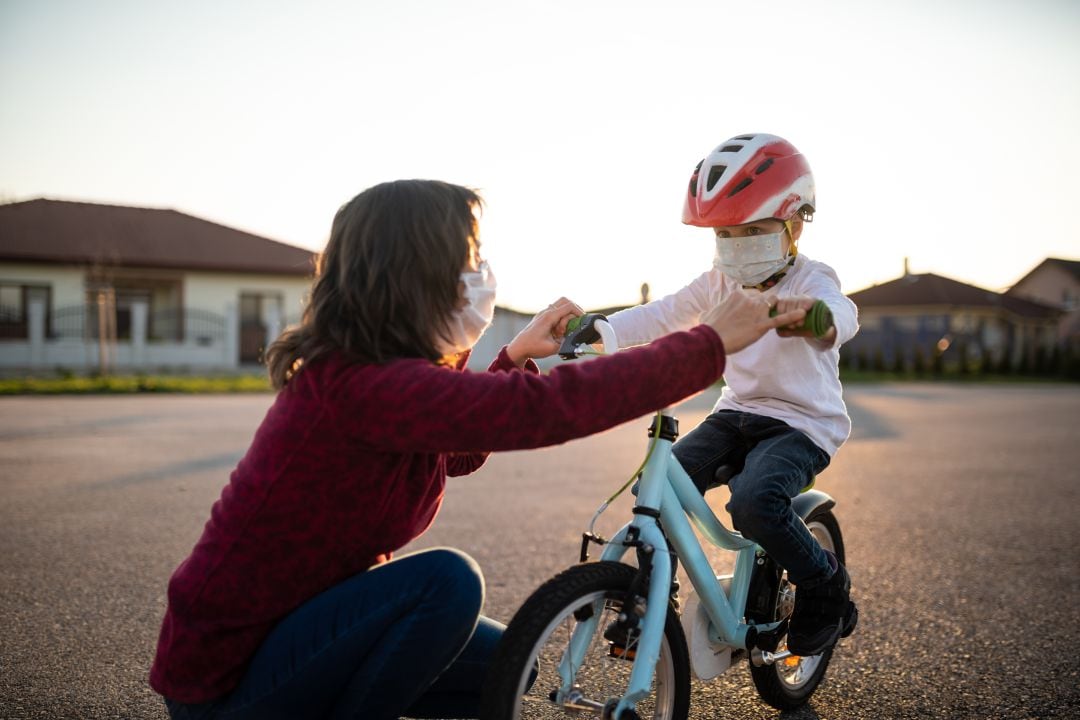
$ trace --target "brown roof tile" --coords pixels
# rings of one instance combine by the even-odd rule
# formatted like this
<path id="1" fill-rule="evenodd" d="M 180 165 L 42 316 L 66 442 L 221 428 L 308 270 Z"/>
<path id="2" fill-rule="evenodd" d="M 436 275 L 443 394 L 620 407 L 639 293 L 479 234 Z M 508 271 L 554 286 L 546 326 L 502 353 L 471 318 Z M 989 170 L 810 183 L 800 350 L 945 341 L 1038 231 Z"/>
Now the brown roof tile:
<path id="1" fill-rule="evenodd" d="M 930 273 L 905 275 L 895 280 L 850 294 L 850 298 L 859 308 L 909 306 L 987 307 L 1000 308 L 1024 317 L 1053 317 L 1061 311 L 1044 304 L 1002 294 Z"/>
<path id="2" fill-rule="evenodd" d="M 1009 291 L 1022 284 L 1023 282 L 1046 266 L 1051 266 L 1058 267 L 1070 274 L 1076 279 L 1080 281 L 1080 261 L 1058 258 L 1047 258 L 1017 281 Z"/>
<path id="3" fill-rule="evenodd" d="M 313 271 L 316 253 L 167 209 L 142 208 L 44 199 L 0 205 L 0 260 L 73 264 L 86 264 L 271 274 L 310 275 Z"/>

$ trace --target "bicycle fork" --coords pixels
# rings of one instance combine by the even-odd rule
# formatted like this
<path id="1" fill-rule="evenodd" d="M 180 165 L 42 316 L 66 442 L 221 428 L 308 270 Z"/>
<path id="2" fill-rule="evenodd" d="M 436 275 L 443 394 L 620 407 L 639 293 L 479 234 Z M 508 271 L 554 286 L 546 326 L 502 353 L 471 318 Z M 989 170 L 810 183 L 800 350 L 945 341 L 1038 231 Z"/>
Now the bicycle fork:
<path id="1" fill-rule="evenodd" d="M 672 562 L 667 541 L 650 511 L 645 508 L 634 510 L 639 515 L 634 524 L 624 527 L 605 547 L 600 560 L 619 561 L 629 549 L 638 549 L 640 569 L 628 592 L 618 621 L 636 636 L 636 650 L 626 691 L 613 709 L 609 708 L 608 698 L 585 698 L 575 686 L 574 679 L 596 634 L 605 632 L 598 626 L 604 610 L 604 600 L 597 600 L 587 617 L 579 617 L 568 647 L 560 661 L 558 670 L 562 684 L 552 699 L 564 707 L 610 713 L 610 718 L 633 717 L 637 715 L 622 715 L 626 711 L 636 712 L 636 704 L 650 694 L 653 678 L 660 653 L 671 590 Z M 636 614 L 633 604 L 643 590 L 647 604 L 643 615 Z"/>
<path id="2" fill-rule="evenodd" d="M 623 612 L 629 614 L 634 610 L 625 606 L 635 601 L 634 596 L 647 581 L 646 610 L 640 619 L 626 617 L 622 622 L 637 623 L 637 647 L 626 691 L 612 711 L 606 699 L 595 698 L 584 706 L 602 710 L 605 718 L 636 717 L 636 704 L 650 693 L 663 638 L 673 572 L 669 543 L 659 526 L 660 506 L 666 483 L 666 470 L 670 458 L 671 446 L 677 435 L 677 422 L 665 413 L 648 461 L 642 471 L 634 519 L 610 540 L 601 554 L 601 560 L 620 561 L 628 550 L 637 549 L 640 569 L 624 604 Z M 558 701 L 566 704 L 574 695 L 573 680 L 594 637 L 603 608 L 603 601 L 598 601 L 589 618 L 579 622 L 572 635 L 570 644 L 560 663 L 559 669 L 562 685 L 557 693 Z"/>

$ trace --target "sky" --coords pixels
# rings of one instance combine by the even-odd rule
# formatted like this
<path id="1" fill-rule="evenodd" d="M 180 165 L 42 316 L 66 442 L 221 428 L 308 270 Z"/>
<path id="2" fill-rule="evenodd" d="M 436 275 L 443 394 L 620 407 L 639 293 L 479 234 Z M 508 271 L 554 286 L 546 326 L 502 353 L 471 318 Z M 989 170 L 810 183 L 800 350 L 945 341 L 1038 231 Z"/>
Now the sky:
<path id="1" fill-rule="evenodd" d="M 715 145 L 736 135 L 760 131 L 784 136 L 807 156 L 817 182 L 817 215 L 800 240 L 801 251 L 836 268 L 847 293 L 897 278 L 907 260 L 911 273 L 933 272 L 994 290 L 1005 289 L 1046 257 L 1080 258 L 1080 7 L 1074 0 L 897 0 L 893 2 L 674 0 L 656 2 L 581 0 L 356 0 L 352 2 L 253 0 L 0 0 L 0 201 L 41 197 L 173 209 L 305 248 L 322 249 L 336 208 L 370 185 L 399 178 L 434 178 L 478 188 L 486 200 L 482 229 L 483 252 L 498 278 L 500 305 L 535 312 L 563 294 L 590 308 L 637 302 L 643 281 L 656 297 L 676 291 L 710 266 L 715 248 L 709 230 L 681 225 L 681 208 L 691 170 Z"/>

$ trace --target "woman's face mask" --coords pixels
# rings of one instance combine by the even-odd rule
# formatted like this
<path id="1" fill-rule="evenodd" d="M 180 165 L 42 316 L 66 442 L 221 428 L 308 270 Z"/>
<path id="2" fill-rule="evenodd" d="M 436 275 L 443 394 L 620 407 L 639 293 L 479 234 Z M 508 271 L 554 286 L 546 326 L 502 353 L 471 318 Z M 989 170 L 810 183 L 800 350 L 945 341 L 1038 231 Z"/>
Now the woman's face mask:
<path id="1" fill-rule="evenodd" d="M 495 276 L 486 262 L 481 262 L 477 271 L 461 272 L 461 281 L 464 285 L 463 297 L 467 303 L 458 309 L 448 321 L 446 327 L 445 337 L 440 336 L 436 343 L 437 349 L 445 355 L 457 354 L 473 347 L 493 320 L 495 304 L 496 281 Z"/>
<path id="2" fill-rule="evenodd" d="M 754 286 L 763 282 L 785 267 L 789 259 L 784 250 L 784 237 L 786 230 L 777 233 L 754 235 L 742 237 L 716 237 L 717 254 L 714 260 L 714 266 L 733 280 L 744 286 Z"/>

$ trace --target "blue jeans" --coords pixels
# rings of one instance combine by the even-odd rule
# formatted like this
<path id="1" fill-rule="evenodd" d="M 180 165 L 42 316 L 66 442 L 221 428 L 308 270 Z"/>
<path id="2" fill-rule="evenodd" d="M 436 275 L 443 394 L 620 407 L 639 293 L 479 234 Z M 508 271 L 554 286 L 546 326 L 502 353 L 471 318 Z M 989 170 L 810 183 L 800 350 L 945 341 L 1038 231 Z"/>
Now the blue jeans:
<path id="1" fill-rule="evenodd" d="M 812 586 L 827 579 L 833 571 L 827 555 L 791 507 L 791 499 L 813 481 L 814 477 L 828 466 L 831 458 L 804 434 L 779 420 L 760 415 L 729 410 L 722 410 L 713 413 L 673 446 L 673 453 L 702 493 L 714 485 L 714 473 L 723 464 L 742 469 L 728 481 L 731 497 L 726 507 L 735 529 L 756 542 L 787 571 L 791 581 L 797 585 Z"/>
<path id="2" fill-rule="evenodd" d="M 353 576 L 313 598 L 284 618 L 271 632 L 256 653 L 238 687 L 221 699 L 199 705 L 165 701 L 172 720 L 301 720 L 306 718 L 392 720 L 405 716 L 416 718 L 476 718 L 480 691 L 489 660 L 505 627 L 480 615 L 484 596 L 483 578 L 476 563 L 464 553 L 450 549 L 434 549 L 408 555 Z"/>

